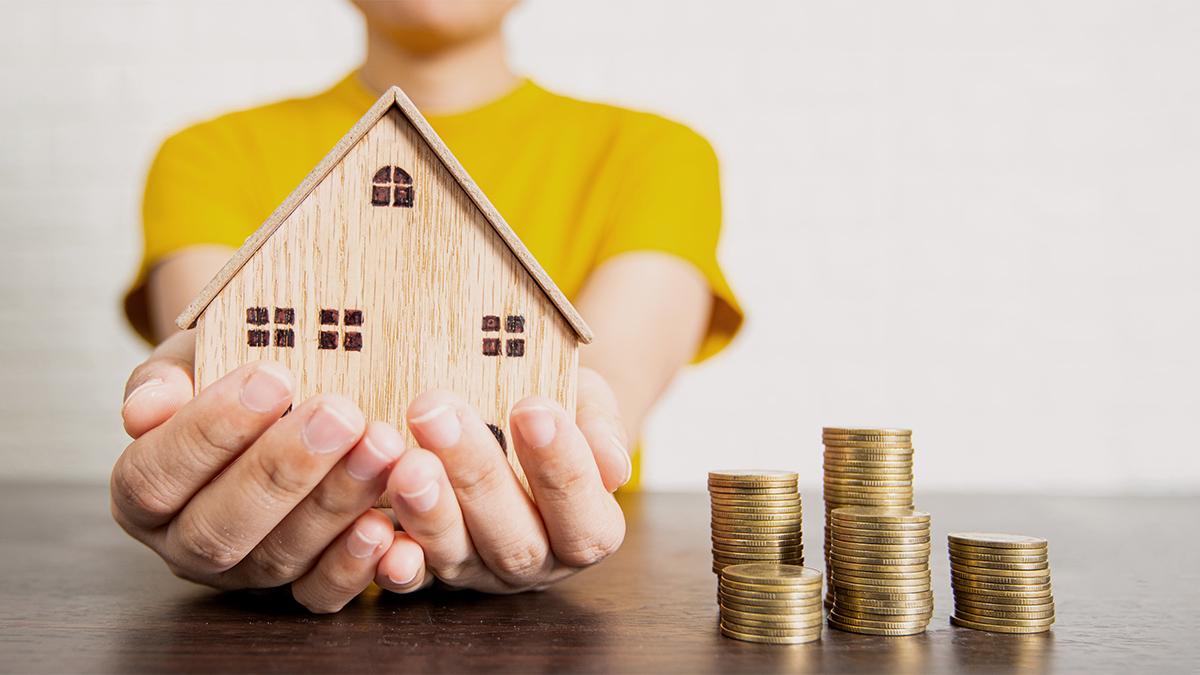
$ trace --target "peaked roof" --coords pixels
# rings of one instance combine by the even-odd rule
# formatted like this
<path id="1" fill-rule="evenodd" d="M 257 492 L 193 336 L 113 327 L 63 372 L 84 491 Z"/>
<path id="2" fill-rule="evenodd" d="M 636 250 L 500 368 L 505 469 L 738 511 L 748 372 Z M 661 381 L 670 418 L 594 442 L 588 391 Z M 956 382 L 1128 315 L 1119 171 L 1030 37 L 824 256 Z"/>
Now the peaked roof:
<path id="1" fill-rule="evenodd" d="M 330 172 L 384 115 L 394 106 L 404 115 L 479 210 L 490 225 L 572 328 L 581 342 L 590 343 L 594 337 L 591 329 L 499 213 L 403 91 L 392 85 L 267 219 L 244 243 L 218 273 L 176 319 L 176 323 L 182 330 L 194 327 L 199 317 L 222 290 Z"/>

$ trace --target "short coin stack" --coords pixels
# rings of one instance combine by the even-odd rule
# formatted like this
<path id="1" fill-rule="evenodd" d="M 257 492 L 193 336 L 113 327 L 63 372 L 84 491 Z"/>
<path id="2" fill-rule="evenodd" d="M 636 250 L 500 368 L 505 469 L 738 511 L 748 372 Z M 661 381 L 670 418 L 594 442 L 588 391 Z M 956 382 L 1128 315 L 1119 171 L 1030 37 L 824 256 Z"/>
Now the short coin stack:
<path id="1" fill-rule="evenodd" d="M 830 536 L 830 514 L 834 509 L 845 506 L 886 506 L 909 507 L 913 505 L 912 477 L 913 453 L 910 429 L 873 429 L 825 427 L 823 431 L 824 455 L 824 495 L 826 512 L 825 531 L 825 559 L 827 575 L 831 569 L 829 556 Z M 832 583 L 827 583 L 826 605 L 831 605 L 836 589 Z"/>
<path id="2" fill-rule="evenodd" d="M 841 630 L 864 634 L 894 636 L 918 634 L 925 630 L 933 612 L 933 602 L 929 562 L 930 542 L 930 514 L 906 508 L 853 506 L 834 509 L 831 516 L 830 569 L 834 588 L 832 609 L 829 616 L 830 626 Z"/>
<path id="3" fill-rule="evenodd" d="M 793 472 L 746 470 L 742 471 L 714 471 L 709 473 L 708 484 L 711 500 L 711 521 L 713 572 L 718 574 L 725 566 L 758 562 L 785 563 L 803 566 L 802 531 L 802 508 L 797 486 L 797 475 Z"/>
<path id="4" fill-rule="evenodd" d="M 817 570 L 795 565 L 768 563 L 753 563 L 726 566 L 721 572 L 719 583 L 720 627 L 722 634 L 732 638 L 753 642 L 776 644 L 799 644 L 820 639 L 823 621 L 821 596 L 822 574 Z"/>
<path id="5" fill-rule="evenodd" d="M 1035 633 L 1047 631 L 1054 622 L 1054 606 L 1051 590 L 1047 540 L 1041 538 L 997 533 L 953 533 L 948 536 L 951 577 L 956 607 L 950 621 L 955 625 L 980 630 L 1005 633 Z"/>

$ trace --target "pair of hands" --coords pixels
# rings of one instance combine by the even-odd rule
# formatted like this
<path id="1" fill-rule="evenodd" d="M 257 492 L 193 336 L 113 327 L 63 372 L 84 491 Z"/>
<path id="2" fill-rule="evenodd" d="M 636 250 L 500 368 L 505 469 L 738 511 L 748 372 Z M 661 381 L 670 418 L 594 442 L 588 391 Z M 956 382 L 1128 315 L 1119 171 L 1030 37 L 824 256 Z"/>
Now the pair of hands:
<path id="1" fill-rule="evenodd" d="M 294 397 L 291 373 L 277 363 L 262 361 L 241 366 L 193 397 L 194 330 L 168 338 L 129 378 L 123 410 L 125 429 L 134 440 L 115 463 L 110 487 L 112 516 L 128 533 L 154 550 L 177 576 L 221 589 L 268 588 L 290 584 L 295 599 L 313 612 L 336 612 L 373 582 L 396 593 L 414 592 L 439 580 L 447 586 L 496 593 L 541 589 L 604 559 L 618 548 L 626 531 L 623 516 L 611 492 L 629 479 L 632 467 L 612 390 L 595 371 L 580 369 L 577 414 L 574 423 L 558 403 L 539 397 L 525 398 L 511 409 L 512 442 L 535 498 L 526 495 L 495 438 L 478 413 L 456 395 L 438 390 L 421 394 L 407 409 L 407 422 L 420 447 L 406 447 L 406 440 L 392 425 L 366 419 L 355 403 L 341 396 L 318 394 L 283 416 Z M 374 504 L 386 491 L 401 529 Z"/>

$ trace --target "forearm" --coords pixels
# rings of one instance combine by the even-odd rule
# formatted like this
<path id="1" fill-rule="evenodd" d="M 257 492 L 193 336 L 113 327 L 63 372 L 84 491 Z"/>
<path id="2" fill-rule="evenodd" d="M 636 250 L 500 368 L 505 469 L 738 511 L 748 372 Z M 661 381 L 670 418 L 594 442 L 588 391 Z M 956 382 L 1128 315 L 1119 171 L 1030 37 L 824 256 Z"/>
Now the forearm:
<path id="1" fill-rule="evenodd" d="M 595 332 L 596 340 L 581 351 L 581 365 L 594 369 L 605 377 L 615 394 L 630 440 L 639 438 L 643 421 L 676 374 L 695 354 L 710 318 L 712 300 L 707 281 L 690 263 L 664 253 L 638 252 L 621 255 L 605 262 L 593 273 L 579 295 L 576 304 Z"/>

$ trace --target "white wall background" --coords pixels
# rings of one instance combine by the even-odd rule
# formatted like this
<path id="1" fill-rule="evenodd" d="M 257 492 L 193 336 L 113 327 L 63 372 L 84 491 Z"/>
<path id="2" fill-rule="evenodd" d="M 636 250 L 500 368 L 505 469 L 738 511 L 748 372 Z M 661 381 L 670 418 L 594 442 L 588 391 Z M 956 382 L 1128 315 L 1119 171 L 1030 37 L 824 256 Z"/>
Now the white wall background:
<path id="1" fill-rule="evenodd" d="M 810 484 L 819 480 L 819 427 L 824 423 L 893 424 L 915 428 L 919 488 L 1088 491 L 1195 491 L 1200 485 L 1200 65 L 1200 3 L 1102 0 L 1060 2 L 872 1 L 778 2 L 532 1 L 521 7 L 510 22 L 514 62 L 552 89 L 665 113 L 690 124 L 714 141 L 723 163 L 726 215 L 723 261 L 751 316 L 733 349 L 680 378 L 649 427 L 645 479 L 651 487 L 699 489 L 708 468 L 742 465 L 798 468 Z M 102 479 L 125 441 L 117 419 L 123 378 L 144 353 L 119 316 L 119 296 L 135 265 L 141 180 L 158 141 L 176 128 L 226 110 L 325 87 L 357 63 L 363 47 L 358 17 L 342 0 L 159 2 L 2 0 L 0 12 L 0 476 Z"/>

